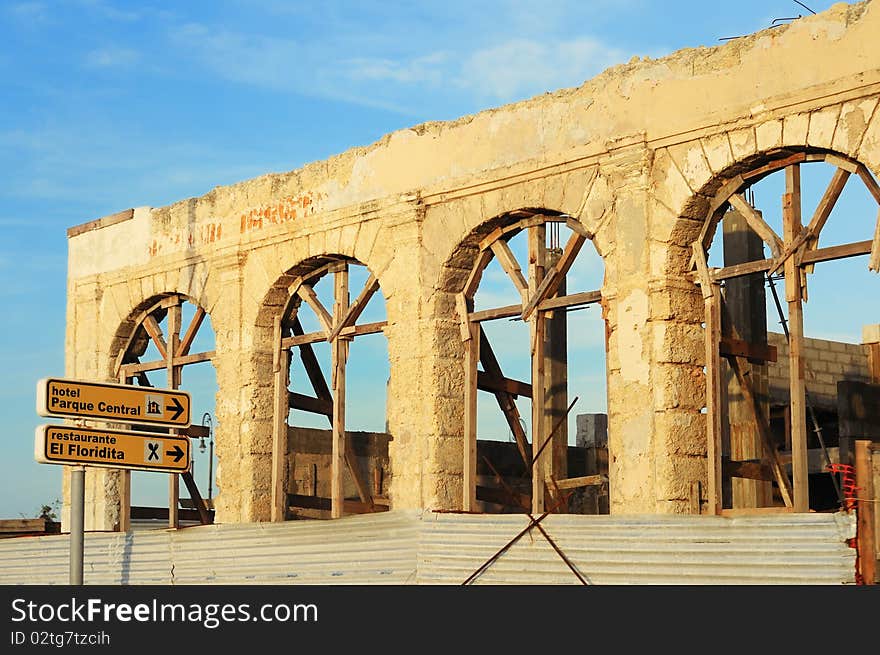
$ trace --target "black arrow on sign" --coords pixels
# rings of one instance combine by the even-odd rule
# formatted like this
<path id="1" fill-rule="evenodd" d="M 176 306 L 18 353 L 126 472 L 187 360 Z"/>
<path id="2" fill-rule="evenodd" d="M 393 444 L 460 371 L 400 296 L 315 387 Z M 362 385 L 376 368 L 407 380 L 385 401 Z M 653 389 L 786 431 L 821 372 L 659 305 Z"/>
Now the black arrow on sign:
<path id="1" fill-rule="evenodd" d="M 174 421 L 183 413 L 184 407 L 176 397 L 172 397 L 171 401 L 173 402 L 173 405 L 166 406 L 166 411 L 172 411 L 175 413 L 171 416 L 170 420 Z"/>
<path id="2" fill-rule="evenodd" d="M 184 452 L 179 445 L 175 445 L 174 450 L 168 450 L 165 454 L 174 458 L 175 463 L 179 462 L 182 457 L 184 456 Z"/>

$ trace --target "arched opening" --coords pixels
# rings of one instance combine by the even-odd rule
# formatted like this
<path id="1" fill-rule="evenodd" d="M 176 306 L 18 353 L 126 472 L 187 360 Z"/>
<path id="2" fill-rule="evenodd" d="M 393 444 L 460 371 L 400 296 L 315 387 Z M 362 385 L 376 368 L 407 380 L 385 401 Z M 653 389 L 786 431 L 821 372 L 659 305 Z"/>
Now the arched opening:
<path id="1" fill-rule="evenodd" d="M 712 198 L 703 229 L 693 248 L 692 265 L 705 302 L 708 448 L 708 513 L 748 511 L 755 508 L 776 508 L 780 511 L 832 510 L 846 504 L 837 467 L 852 464 L 854 429 L 849 413 L 853 403 L 880 401 L 880 388 L 872 388 L 867 346 L 861 340 L 863 327 L 877 323 L 877 283 L 868 270 L 880 270 L 880 227 L 877 222 L 880 187 L 865 165 L 828 151 L 786 149 L 771 152 L 730 172 Z"/>
<path id="2" fill-rule="evenodd" d="M 486 226 L 476 247 L 472 266 L 457 297 L 465 354 L 463 504 L 465 511 L 608 513 L 606 347 L 604 320 L 600 309 L 604 267 L 598 253 L 581 250 L 590 238 L 583 225 L 566 214 L 538 209 L 512 212 Z"/>
<path id="3" fill-rule="evenodd" d="M 150 300 L 133 317 L 119 333 L 121 344 L 115 361 L 114 374 L 121 383 L 160 388 L 187 390 L 191 396 L 191 427 L 177 431 L 194 439 L 191 467 L 188 473 L 169 475 L 167 483 L 162 475 L 135 471 L 123 471 L 120 530 L 127 530 L 133 521 L 136 527 L 178 527 L 182 524 L 205 524 L 213 522 L 213 501 L 216 494 L 215 481 L 217 461 L 214 449 L 214 419 L 217 382 L 213 366 L 197 365 L 211 362 L 214 356 L 214 334 L 208 314 L 203 308 L 182 294 L 170 293 Z M 182 478 L 188 495 L 180 497 L 179 482 Z M 167 432 L 168 428 L 144 427 L 149 432 Z"/>
<path id="4" fill-rule="evenodd" d="M 385 327 L 385 306 L 377 278 L 362 264 L 348 257 L 323 256 L 301 264 L 286 274 L 288 298 L 275 319 L 275 399 L 273 440 L 272 519 L 276 521 L 304 518 L 338 518 L 345 514 L 384 511 L 390 508 L 388 492 L 391 475 L 385 405 L 389 369 Z"/>

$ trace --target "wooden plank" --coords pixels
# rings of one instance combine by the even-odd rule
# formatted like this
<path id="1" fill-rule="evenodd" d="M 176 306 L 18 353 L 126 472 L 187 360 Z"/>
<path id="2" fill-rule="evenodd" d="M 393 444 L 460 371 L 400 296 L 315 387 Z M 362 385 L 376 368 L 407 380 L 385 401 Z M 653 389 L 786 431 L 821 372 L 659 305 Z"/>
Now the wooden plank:
<path id="1" fill-rule="evenodd" d="M 807 427 L 805 386 L 804 337 L 802 303 L 803 289 L 800 269 L 792 259 L 785 261 L 785 291 L 788 304 L 789 338 L 789 363 L 792 455 L 793 507 L 795 512 L 807 512 L 809 508 L 809 486 L 807 448 Z M 783 235 L 786 243 L 790 243 L 803 228 L 801 220 L 801 189 L 799 164 L 785 168 L 785 193 L 783 197 Z"/>
<path id="2" fill-rule="evenodd" d="M 692 481 L 689 490 L 688 502 L 689 508 L 689 513 L 693 515 L 697 515 L 701 514 L 701 481 Z"/>
<path id="3" fill-rule="evenodd" d="M 793 511 L 791 507 L 760 507 L 746 508 L 722 509 L 719 515 L 726 517 L 753 516 L 781 514 L 790 513 Z"/>
<path id="4" fill-rule="evenodd" d="M 875 530 L 876 497 L 874 485 L 872 445 L 870 441 L 858 439 L 855 443 L 855 463 L 856 485 L 858 489 L 857 516 L 857 543 L 860 573 L 864 583 L 873 585 L 876 579 L 877 552 L 876 554 L 877 537 Z"/>
<path id="5" fill-rule="evenodd" d="M 521 420 L 520 414 L 511 392 L 501 390 L 494 393 L 497 402 L 515 439 L 519 453 L 527 471 L 531 466 L 531 450 Z M 477 375 L 477 387 L 480 388 L 480 380 L 487 377 L 496 381 L 506 380 L 489 341 L 485 333 L 479 324 L 472 324 L 479 333 L 479 360 L 482 364 L 485 372 Z M 527 393 L 517 394 L 532 397 L 532 389 L 530 384 L 520 390 Z"/>
<path id="6" fill-rule="evenodd" d="M 764 176 L 775 171 L 807 160 L 807 153 L 796 153 L 785 158 L 771 162 L 765 165 L 743 174 L 742 176 L 744 180 L 750 180 Z"/>
<path id="7" fill-rule="evenodd" d="M 322 399 L 331 400 L 333 396 L 321 370 L 320 365 L 313 349 L 310 344 L 302 344 L 299 348 L 299 355 L 305 369 L 311 385 L 317 397 Z M 303 329 L 298 316 L 294 318 L 291 328 L 294 335 L 303 335 Z M 286 340 L 282 338 L 282 346 L 284 346 Z"/>
<path id="8" fill-rule="evenodd" d="M 482 274 L 487 266 L 491 261 L 494 255 L 492 249 L 483 249 L 478 254 L 474 264 L 465 283 L 462 293 L 466 298 L 473 298 L 481 280 Z"/>
<path id="9" fill-rule="evenodd" d="M 723 457 L 722 462 L 722 474 L 726 477 L 733 477 L 763 481 L 774 481 L 774 474 L 770 465 L 762 461 L 732 461 L 727 457 Z"/>
<path id="10" fill-rule="evenodd" d="M 147 315 L 144 319 L 142 324 L 153 341 L 160 355 L 164 360 L 168 360 L 168 352 L 166 343 L 163 337 L 162 332 L 155 318 L 151 315 Z"/>
<path id="11" fill-rule="evenodd" d="M 517 380 L 504 377 L 499 378 L 495 377 L 484 371 L 478 371 L 478 390 L 496 393 L 505 393 L 515 397 L 520 396 L 531 398 L 532 389 L 530 384 Z"/>
<path id="12" fill-rule="evenodd" d="M 706 259 L 704 247 L 698 242 L 692 243 L 692 259 L 696 268 L 696 275 L 704 301 L 712 297 L 714 290 L 712 281 L 710 277 Z"/>
<path id="13" fill-rule="evenodd" d="M 579 488 L 591 486 L 598 486 L 609 481 L 606 475 L 588 475 L 578 477 L 555 480 L 556 487 L 561 490 Z"/>
<path id="14" fill-rule="evenodd" d="M 719 346 L 721 335 L 721 298 L 720 285 L 713 283 L 710 287 L 708 297 L 704 297 L 705 313 L 706 347 L 705 351 L 707 396 L 706 401 L 707 414 L 706 418 L 707 430 L 707 463 L 708 467 L 707 480 L 707 514 L 718 515 L 722 508 L 721 446 L 722 428 L 721 423 L 722 401 L 722 376 Z M 694 251 L 702 251 L 702 244 L 694 243 Z"/>
<path id="15" fill-rule="evenodd" d="M 878 204 L 880 204 L 880 187 L 870 171 L 863 165 L 859 163 L 858 168 L 858 174 L 870 193 Z"/>
<path id="16" fill-rule="evenodd" d="M 773 442 L 770 428 L 762 411 L 760 400 L 754 392 L 748 373 L 748 364 L 744 358 L 731 357 L 727 360 L 740 386 L 740 390 L 747 407 L 751 408 L 754 422 L 757 428 L 765 456 L 770 466 L 779 489 L 780 494 L 786 506 L 793 506 L 794 500 L 790 482 L 777 448 Z"/>
<path id="17" fill-rule="evenodd" d="M 878 210 L 878 214 L 875 225 L 875 229 L 871 245 L 870 257 L 868 266 L 869 270 L 880 273 L 880 210 Z"/>
<path id="18" fill-rule="evenodd" d="M 168 338 L 166 356 L 168 360 L 167 377 L 167 389 L 178 389 L 181 381 L 181 367 L 175 365 L 171 355 L 178 350 L 181 324 L 181 305 L 179 301 L 168 309 L 167 320 L 167 332 Z M 175 529 L 179 527 L 179 477 L 177 473 L 171 473 L 169 477 L 169 502 L 168 527 Z M 168 432 L 173 435 L 178 433 L 177 429 L 172 429 Z"/>
<path id="19" fill-rule="evenodd" d="M 311 285 L 303 283 L 297 289 L 297 293 L 301 299 L 305 301 L 312 309 L 316 315 L 325 333 L 329 335 L 332 330 L 333 322 L 331 316 L 318 298 L 316 293 Z"/>
<path id="20" fill-rule="evenodd" d="M 519 318 L 522 310 L 522 304 L 512 305 L 486 310 L 474 312 L 470 312 L 469 317 L 470 321 L 477 323 L 484 321 L 515 317 Z"/>
<path id="21" fill-rule="evenodd" d="M 165 360 L 156 360 L 149 362 L 123 364 L 119 372 L 127 377 L 133 377 L 138 373 L 159 370 L 167 368 L 168 364 Z M 202 353 L 188 354 L 184 356 L 174 358 L 173 363 L 174 366 L 181 366 L 209 361 L 212 361 L 216 354 L 216 351 L 207 351 Z"/>
<path id="22" fill-rule="evenodd" d="M 477 453 L 477 413 L 478 373 L 477 368 L 480 357 L 480 327 L 478 323 L 468 323 L 470 338 L 465 342 L 464 373 L 464 415 L 463 438 L 463 491 L 462 510 L 467 511 L 476 511 Z"/>
<path id="23" fill-rule="evenodd" d="M 571 230 L 587 239 L 592 239 L 594 235 L 590 233 L 584 225 L 580 221 L 573 217 L 570 216 L 565 218 L 565 225 Z"/>
<path id="24" fill-rule="evenodd" d="M 201 496 L 191 471 L 180 474 L 190 495 L 190 499 L 195 509 L 198 514 L 199 520 L 202 525 L 207 525 L 213 522 L 213 516 L 209 513 L 208 508 Z"/>
<path id="25" fill-rule="evenodd" d="M 175 357 L 182 357 L 188 355 L 194 339 L 206 316 L 206 312 L 201 306 L 197 306 L 193 317 L 181 341 L 178 349 L 175 353 Z"/>
<path id="26" fill-rule="evenodd" d="M 535 515 L 544 513 L 548 462 L 552 454 L 543 447 L 546 436 L 544 428 L 545 418 L 545 399 L 542 393 L 534 393 L 532 400 L 532 415 L 531 419 L 533 453 L 537 455 L 532 464 L 532 511 Z M 531 346 L 531 380 L 533 390 L 543 390 L 545 386 L 545 339 L 546 317 L 543 312 L 532 313 L 530 320 Z M 544 279 L 546 256 L 546 230 L 544 224 L 528 229 L 529 276 L 529 293 L 534 294 Z"/>
<path id="27" fill-rule="evenodd" d="M 154 519 L 163 520 L 168 518 L 168 508 L 164 507 L 154 507 L 132 506 L 131 511 L 131 519 Z M 200 521 L 200 517 L 197 509 L 186 509 L 178 508 L 176 512 L 180 520 L 191 521 Z M 208 510 L 210 520 L 213 524 L 214 510 Z"/>
<path id="28" fill-rule="evenodd" d="M 294 392 L 288 392 L 288 408 L 319 414 L 329 417 L 332 421 L 333 411 L 333 402 L 329 399 L 322 399 Z"/>
<path id="29" fill-rule="evenodd" d="M 343 474 L 345 465 L 347 448 L 345 430 L 346 386 L 346 371 L 348 342 L 336 338 L 331 344 L 331 377 L 333 405 L 333 411 L 331 419 L 332 432 L 331 477 L 331 518 L 341 518 L 344 512 L 344 499 Z M 334 277 L 334 313 L 339 317 L 347 310 L 348 300 L 348 276 L 347 271 L 336 273 Z M 327 332 L 330 332 L 329 325 L 332 321 L 328 320 Z M 319 391 L 318 396 L 323 397 Z"/>
<path id="30" fill-rule="evenodd" d="M 12 533 L 35 532 L 42 533 L 46 532 L 46 523 L 47 519 L 41 518 L 36 518 L 32 519 L 0 519 L 0 533 Z"/>
<path id="31" fill-rule="evenodd" d="M 838 168 L 823 195 L 810 222 L 791 242 L 787 244 L 780 257 L 774 263 L 770 270 L 771 275 L 784 264 L 785 260 L 799 250 L 804 250 L 800 247 L 806 243 L 807 249 L 815 250 L 818 242 L 819 235 L 842 192 L 845 185 L 851 174 L 848 170 Z"/>
<path id="32" fill-rule="evenodd" d="M 527 297 L 529 290 L 529 286 L 524 277 L 517 261 L 506 242 L 500 239 L 493 242 L 491 245 L 492 250 L 502 267 L 508 275 L 516 288 L 523 298 Z"/>
<path id="33" fill-rule="evenodd" d="M 295 508 L 329 511 L 331 510 L 332 502 L 330 498 L 297 494 L 288 494 L 288 503 L 290 507 Z M 364 503 L 360 501 L 345 499 L 343 505 L 345 514 L 362 514 L 383 511 L 387 511 L 390 507 L 385 503 L 378 502 L 371 504 Z"/>
<path id="34" fill-rule="evenodd" d="M 723 336 L 720 341 L 720 354 L 723 356 L 732 356 L 745 357 L 752 363 L 764 363 L 777 361 L 777 347 L 764 343 L 750 343 L 743 340 L 727 336 Z"/>
<path id="35" fill-rule="evenodd" d="M 764 220 L 758 211 L 739 194 L 733 194 L 729 200 L 730 204 L 738 211 L 742 214 L 754 232 L 757 233 L 770 249 L 774 259 L 779 258 L 783 245 L 782 241 L 769 225 Z"/>
<path id="36" fill-rule="evenodd" d="M 801 261 L 801 265 L 835 260 L 868 254 L 871 253 L 872 241 L 868 240 L 823 248 L 805 252 Z M 713 281 L 718 281 L 769 270 L 773 263 L 774 259 L 766 259 L 717 269 L 710 270 L 710 276 Z"/>
<path id="37" fill-rule="evenodd" d="M 273 424 L 271 522 L 283 522 L 286 518 L 286 503 L 288 438 L 289 392 L 289 379 L 291 354 L 289 350 L 281 348 L 281 338 L 282 330 L 279 316 L 276 322 L 274 343 L 278 353 L 278 366 L 274 374 L 274 401 Z"/>
<path id="38" fill-rule="evenodd" d="M 502 237 L 506 230 L 502 227 L 496 227 L 485 237 L 480 241 L 479 246 L 480 250 L 484 250 L 490 248 L 491 244 Z"/>
<path id="39" fill-rule="evenodd" d="M 582 292 L 546 299 L 538 305 L 538 310 L 545 311 L 561 308 L 591 304 L 601 302 L 602 297 L 600 289 L 596 291 Z"/>
<path id="40" fill-rule="evenodd" d="M 586 236 L 574 232 L 569 239 L 560 257 L 547 273 L 541 284 L 531 296 L 522 313 L 522 319 L 527 321 L 538 305 L 549 297 L 555 294 L 560 284 L 569 271 L 586 240 Z"/>
<path id="41" fill-rule="evenodd" d="M 323 342 L 327 341 L 327 335 L 324 331 L 318 332 L 304 333 L 300 329 L 300 333 L 290 337 L 286 337 L 282 339 L 282 347 L 289 348 Z M 344 337 L 352 337 L 383 332 L 385 327 L 387 327 L 387 321 L 378 321 L 344 328 L 340 331 L 339 336 Z"/>
<path id="42" fill-rule="evenodd" d="M 356 322 L 379 287 L 379 280 L 372 274 L 371 274 L 362 290 L 356 299 L 347 310 L 341 319 L 337 320 L 333 328 L 327 338 L 330 341 L 337 337 L 344 328 L 351 326 Z"/>
<path id="43" fill-rule="evenodd" d="M 460 339 L 463 343 L 471 338 L 471 331 L 469 326 L 470 318 L 470 310 L 473 302 L 467 298 L 463 292 L 455 295 L 456 308 L 459 318 Z"/>
<path id="44" fill-rule="evenodd" d="M 740 190 L 744 183 L 742 175 L 739 175 L 729 180 L 718 190 L 710 203 L 709 209 L 699 235 L 695 242 L 702 245 L 704 251 L 708 250 L 713 239 L 718 224 L 722 218 L 723 214 L 721 210 L 724 205 L 728 203 L 729 197 Z M 696 264 L 692 255 L 690 262 L 689 268 L 693 268 Z"/>

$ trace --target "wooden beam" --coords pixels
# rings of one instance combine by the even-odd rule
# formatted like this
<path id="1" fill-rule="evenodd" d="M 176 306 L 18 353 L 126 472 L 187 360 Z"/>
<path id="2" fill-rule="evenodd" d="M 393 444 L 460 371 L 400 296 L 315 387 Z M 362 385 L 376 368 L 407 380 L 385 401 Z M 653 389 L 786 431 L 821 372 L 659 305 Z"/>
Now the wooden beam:
<path id="1" fill-rule="evenodd" d="M 482 391 L 497 393 L 505 393 L 515 397 L 520 396 L 531 398 L 532 393 L 532 389 L 530 384 L 517 380 L 504 377 L 495 377 L 484 371 L 478 371 L 478 389 Z"/>
<path id="2" fill-rule="evenodd" d="M 529 290 L 529 286 L 524 277 L 517 261 L 506 242 L 500 239 L 493 242 L 490 247 L 501 265 L 512 281 L 517 290 L 523 298 L 527 297 Z"/>
<path id="3" fill-rule="evenodd" d="M 875 225 L 875 230 L 871 245 L 870 257 L 868 266 L 869 270 L 880 273 L 880 210 L 878 210 L 878 214 Z"/>
<path id="4" fill-rule="evenodd" d="M 478 287 L 483 273 L 486 267 L 491 261 L 493 257 L 493 251 L 490 249 L 484 249 L 479 251 L 476 259 L 463 288 L 462 293 L 466 298 L 473 298 Z"/>
<path id="5" fill-rule="evenodd" d="M 807 512 L 809 508 L 809 481 L 808 474 L 805 381 L 804 340 L 802 304 L 803 288 L 800 268 L 790 259 L 785 262 L 785 290 L 788 303 L 789 337 L 789 363 L 792 453 L 793 507 L 795 512 Z M 795 164 L 785 169 L 786 189 L 783 199 L 783 230 L 786 243 L 791 242 L 803 228 L 801 220 L 801 190 L 799 165 Z"/>
<path id="6" fill-rule="evenodd" d="M 202 525 L 207 525 L 213 523 L 213 516 L 210 514 L 206 504 L 201 496 L 191 471 L 187 471 L 179 475 L 184 481 L 194 507 L 198 514 L 199 520 Z"/>
<path id="7" fill-rule="evenodd" d="M 471 322 L 478 323 L 484 321 L 516 317 L 519 319 L 522 309 L 522 304 L 517 304 L 491 309 L 472 312 L 468 315 Z"/>
<path id="8" fill-rule="evenodd" d="M 721 444 L 722 430 L 721 423 L 722 401 L 722 376 L 719 346 L 721 335 L 721 299 L 720 284 L 714 283 L 709 286 L 708 296 L 704 295 L 706 340 L 705 357 L 706 363 L 707 451 L 708 479 L 707 492 L 707 514 L 718 515 L 722 508 Z M 694 243 L 694 253 L 702 252 L 702 244 Z"/>
<path id="9" fill-rule="evenodd" d="M 167 321 L 167 332 L 168 338 L 166 356 L 168 361 L 167 376 L 167 384 L 169 389 L 178 389 L 181 381 L 181 367 L 175 366 L 172 354 L 178 350 L 181 324 L 181 302 L 178 298 L 178 302 L 168 308 Z M 169 478 L 169 502 L 168 527 L 174 529 L 179 528 L 179 477 L 177 473 L 170 473 Z M 173 435 L 178 433 L 177 429 L 172 429 L 168 432 Z M 152 319 L 152 316 L 147 318 Z"/>
<path id="10" fill-rule="evenodd" d="M 287 348 L 323 342 L 327 341 L 327 335 L 324 331 L 318 332 L 302 333 L 302 330 L 300 334 L 282 339 L 282 347 Z M 340 331 L 339 336 L 344 337 L 354 337 L 363 335 L 381 333 L 387 326 L 387 321 L 378 321 L 344 328 Z"/>
<path id="11" fill-rule="evenodd" d="M 328 334 L 332 331 L 333 323 L 331 316 L 324 307 L 318 298 L 314 288 L 309 284 L 304 283 L 297 287 L 297 293 L 301 299 L 305 301 L 312 309 L 316 315 L 325 333 Z"/>
<path id="12" fill-rule="evenodd" d="M 537 306 L 539 310 L 544 311 L 575 306 L 591 304 L 601 302 L 601 290 L 596 291 L 582 292 L 546 299 Z"/>
<path id="13" fill-rule="evenodd" d="M 43 518 L 36 518 L 32 519 L 0 519 L 0 533 L 46 533 L 46 523 L 47 519 Z"/>
<path id="14" fill-rule="evenodd" d="M 127 377 L 133 377 L 138 373 L 166 369 L 168 365 L 167 360 L 153 360 L 155 361 L 141 363 L 137 362 L 122 365 L 119 372 Z M 173 365 L 178 367 L 191 364 L 212 361 L 216 354 L 215 350 L 206 352 L 190 354 L 174 358 Z"/>
<path id="15" fill-rule="evenodd" d="M 839 167 L 835 173 L 820 201 L 809 224 L 786 246 L 781 255 L 774 263 L 770 270 L 771 274 L 780 268 L 787 258 L 791 256 L 806 243 L 808 249 L 814 250 L 818 242 L 819 235 L 842 192 L 845 185 L 852 173 Z"/>
<path id="16" fill-rule="evenodd" d="M 288 452 L 288 432 L 290 368 L 291 354 L 289 349 L 282 347 L 282 336 L 286 330 L 282 324 L 282 314 L 275 317 L 273 333 L 274 363 L 273 381 L 274 387 L 273 433 L 272 448 L 272 481 L 270 518 L 272 522 L 283 522 L 287 517 L 287 502 Z"/>
<path id="17" fill-rule="evenodd" d="M 473 303 L 464 293 L 460 293 L 455 295 L 456 310 L 459 317 L 459 328 L 461 341 L 465 342 L 471 338 L 470 321 L 470 313 Z"/>
<path id="18" fill-rule="evenodd" d="M 783 245 L 782 241 L 769 225 L 764 220 L 758 211 L 749 203 L 745 199 L 742 195 L 735 193 L 730 197 L 729 202 L 736 210 L 740 212 L 754 232 L 757 233 L 770 249 L 774 258 L 779 258 Z"/>
<path id="19" fill-rule="evenodd" d="M 163 337 L 162 332 L 155 318 L 151 315 L 147 315 L 144 319 L 142 324 L 153 341 L 163 360 L 168 360 L 168 351 L 166 343 Z"/>
<path id="20" fill-rule="evenodd" d="M 311 385 L 317 397 L 326 400 L 332 400 L 332 394 L 321 370 L 320 365 L 313 349 L 309 343 L 299 345 L 299 355 L 305 369 Z M 294 335 L 303 335 L 303 329 L 298 316 L 294 318 L 291 328 Z M 285 343 L 286 339 L 282 339 L 282 347 L 285 347 Z"/>
<path id="21" fill-rule="evenodd" d="M 205 310 L 201 307 L 197 305 L 195 313 L 181 341 L 178 349 L 175 353 L 175 357 L 182 357 L 189 354 L 193 341 L 206 316 Z"/>
<path id="22" fill-rule="evenodd" d="M 872 241 L 868 240 L 823 248 L 805 252 L 801 260 L 801 265 L 818 263 L 868 254 L 871 253 Z M 775 260 L 771 259 L 764 259 L 712 270 L 709 274 L 711 279 L 716 282 L 732 278 L 769 270 Z"/>
<path id="23" fill-rule="evenodd" d="M 609 481 L 606 475 L 588 475 L 578 477 L 556 480 L 555 483 L 556 487 L 561 490 L 579 488 L 590 486 L 598 486 Z"/>
<path id="24" fill-rule="evenodd" d="M 480 327 L 478 323 L 468 322 L 467 326 L 471 337 L 464 343 L 465 353 L 463 364 L 464 368 L 464 415 L 463 438 L 463 490 L 462 509 L 469 512 L 476 510 L 477 452 L 477 419 L 478 365 L 480 358 Z"/>
<path id="25" fill-rule="evenodd" d="M 541 284 L 537 288 L 523 308 L 521 317 L 523 321 L 528 320 L 540 303 L 555 294 L 560 284 L 567 274 L 575 260 L 586 239 L 583 235 L 574 232 L 569 239 L 560 257 L 547 273 Z"/>
<path id="26" fill-rule="evenodd" d="M 512 392 L 502 389 L 494 393 L 497 402 L 515 439 L 518 449 L 527 470 L 531 468 L 531 451 Z M 480 389 L 480 378 L 487 378 L 497 381 L 507 380 L 504 375 L 486 335 L 479 324 L 473 324 L 479 333 L 480 344 L 479 349 L 479 360 L 483 366 L 485 373 L 477 375 L 477 385 Z M 532 386 L 510 380 L 524 386 L 519 390 L 528 393 L 517 394 L 532 397 Z"/>
<path id="27" fill-rule="evenodd" d="M 546 318 L 544 312 L 536 312 L 530 317 L 531 355 L 531 377 L 532 389 L 538 392 L 533 393 L 531 425 L 533 453 L 537 454 L 532 463 L 532 492 L 531 505 L 533 514 L 543 514 L 545 510 L 545 485 L 548 478 L 547 463 L 553 454 L 543 447 L 546 437 L 544 428 L 545 418 L 545 400 L 543 391 L 545 387 L 544 373 L 545 369 L 545 341 Z M 544 280 L 546 259 L 546 230 L 544 224 L 530 228 L 528 232 L 529 272 L 528 292 L 533 295 Z"/>
<path id="28" fill-rule="evenodd" d="M 326 416 L 332 420 L 333 412 L 333 404 L 331 400 L 318 398 L 294 392 L 288 392 L 288 409 L 295 409 Z"/>
<path id="29" fill-rule="evenodd" d="M 860 177 L 870 193 L 878 204 L 880 204 L 880 186 L 871 173 L 863 164 L 859 164 L 857 170 L 859 177 Z"/>
<path id="30" fill-rule="evenodd" d="M 288 503 L 290 507 L 295 508 L 318 510 L 327 511 L 331 511 L 332 503 L 332 499 L 316 496 L 312 496 L 297 494 L 288 494 Z M 344 499 L 343 504 L 345 514 L 361 514 L 385 511 L 389 509 L 387 504 L 377 502 L 372 504 L 369 504 L 359 501 Z"/>
<path id="31" fill-rule="evenodd" d="M 742 174 L 743 180 L 751 180 L 765 176 L 777 170 L 805 161 L 807 158 L 807 153 L 796 153 L 785 158 L 771 162 L 765 165 Z"/>
<path id="32" fill-rule="evenodd" d="M 723 336 L 720 341 L 720 354 L 723 356 L 735 356 L 747 358 L 752 363 L 764 363 L 777 361 L 777 347 L 764 343 L 751 343 L 735 338 L 728 336 Z"/>
<path id="33" fill-rule="evenodd" d="M 692 259 L 696 268 L 696 279 L 699 284 L 704 301 L 712 297 L 715 291 L 709 272 L 706 260 L 705 249 L 699 242 L 692 243 Z"/>
<path id="34" fill-rule="evenodd" d="M 774 475 L 771 466 L 765 462 L 761 461 L 733 461 L 726 457 L 722 457 L 722 474 L 726 477 L 735 477 L 763 481 L 774 481 Z"/>
<path id="35" fill-rule="evenodd" d="M 875 584 L 877 571 L 877 554 L 876 550 L 877 538 L 875 531 L 876 496 L 874 486 L 873 458 L 871 441 L 859 439 L 855 443 L 855 463 L 856 485 L 858 490 L 857 513 L 857 543 L 860 573 L 864 583 L 870 585 Z"/>
<path id="36" fill-rule="evenodd" d="M 327 341 L 331 341 L 337 337 L 344 328 L 351 326 L 356 322 L 379 287 L 379 280 L 372 274 L 371 274 L 364 287 L 352 305 L 347 310 L 340 320 L 339 318 L 327 337 Z"/>

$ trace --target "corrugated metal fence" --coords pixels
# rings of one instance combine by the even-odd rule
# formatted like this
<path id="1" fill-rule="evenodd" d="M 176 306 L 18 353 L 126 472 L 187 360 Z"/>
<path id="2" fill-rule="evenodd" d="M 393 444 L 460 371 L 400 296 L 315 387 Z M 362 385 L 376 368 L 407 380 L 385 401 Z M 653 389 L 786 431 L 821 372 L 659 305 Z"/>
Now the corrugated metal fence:
<path id="1" fill-rule="evenodd" d="M 340 520 L 205 526 L 173 531 L 86 534 L 84 580 L 89 584 L 459 584 L 529 524 L 525 515 L 474 515 L 408 511 L 348 517 Z M 854 517 L 840 513 L 811 513 L 732 518 L 689 516 L 608 516 L 550 515 L 541 524 L 586 580 L 595 584 L 838 584 L 854 582 L 855 551 L 844 542 L 854 534 Z M 475 580 L 475 584 L 579 584 L 579 580 L 535 528 L 519 540 Z M 65 584 L 68 579 L 68 536 L 64 535 L 3 540 L 0 544 L 0 584 Z"/>

